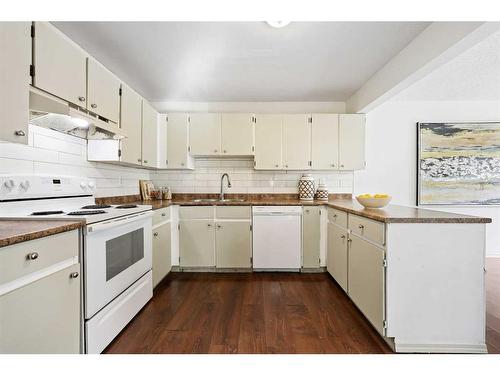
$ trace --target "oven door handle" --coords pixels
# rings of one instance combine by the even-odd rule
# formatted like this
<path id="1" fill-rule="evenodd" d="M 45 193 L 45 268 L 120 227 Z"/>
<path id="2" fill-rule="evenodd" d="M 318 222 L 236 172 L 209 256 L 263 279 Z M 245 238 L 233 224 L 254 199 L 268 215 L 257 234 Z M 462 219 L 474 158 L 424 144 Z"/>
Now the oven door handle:
<path id="1" fill-rule="evenodd" d="M 93 233 L 99 231 L 116 227 L 125 224 L 131 223 L 136 221 L 145 219 L 153 216 L 153 211 L 149 211 L 132 215 L 103 222 L 90 225 L 87 226 L 87 233 Z"/>

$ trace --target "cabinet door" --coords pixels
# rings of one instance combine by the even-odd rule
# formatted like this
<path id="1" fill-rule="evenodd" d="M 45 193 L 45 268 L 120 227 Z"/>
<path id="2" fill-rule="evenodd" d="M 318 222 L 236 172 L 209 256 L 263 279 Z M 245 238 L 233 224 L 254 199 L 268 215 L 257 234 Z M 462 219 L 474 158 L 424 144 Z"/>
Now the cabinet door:
<path id="1" fill-rule="evenodd" d="M 339 170 L 357 170 L 365 168 L 365 114 L 341 114 L 339 117 Z"/>
<path id="2" fill-rule="evenodd" d="M 117 77 L 98 62 L 90 57 L 88 60 L 88 98 L 87 109 L 101 116 L 118 124 L 119 120 L 120 100 L 119 92 L 121 83 Z"/>
<path id="3" fill-rule="evenodd" d="M 212 113 L 195 113 L 190 115 L 190 141 L 191 153 L 194 155 L 203 155 L 201 156 L 217 155 L 221 155 L 221 118 L 220 114 Z"/>
<path id="4" fill-rule="evenodd" d="M 320 264 L 320 207 L 304 207 L 303 212 L 303 253 L 302 268 L 319 268 Z"/>
<path id="5" fill-rule="evenodd" d="M 152 266 L 153 288 L 171 271 L 171 223 L 167 223 L 153 229 L 153 251 Z"/>
<path id="6" fill-rule="evenodd" d="M 291 115 L 283 115 L 283 165 L 285 169 L 301 170 L 310 169 L 311 151 L 311 127 L 309 121 L 309 116 L 304 114 L 295 114 Z"/>
<path id="7" fill-rule="evenodd" d="M 141 165 L 142 159 L 142 153 L 141 149 L 142 143 L 141 134 L 142 112 L 142 98 L 127 86 L 122 84 L 121 106 L 120 127 L 126 131 L 128 135 L 128 137 L 121 140 L 121 161 L 132 164 Z"/>
<path id="8" fill-rule="evenodd" d="M 182 221 L 180 224 L 180 233 L 179 238 L 180 244 L 180 267 L 211 267 L 215 266 L 215 233 L 213 220 L 206 219 L 208 220 L 194 220 Z"/>
<path id="9" fill-rule="evenodd" d="M 255 132 L 255 169 L 282 169 L 282 130 L 283 116 L 276 114 L 256 115 Z"/>
<path id="10" fill-rule="evenodd" d="M 0 140 L 22 143 L 28 143 L 28 138 L 29 86 L 31 78 L 29 74 L 29 69 L 31 62 L 31 46 L 30 27 L 31 23 L 27 22 L 0 22 L 0 44 L 2 47 L 2 56 L 0 60 Z"/>
<path id="11" fill-rule="evenodd" d="M 158 148 L 158 162 L 157 167 L 163 169 L 167 168 L 168 161 L 167 148 L 167 117 L 164 113 L 158 116 L 158 142 L 157 140 Z"/>
<path id="12" fill-rule="evenodd" d="M 335 114 L 312 114 L 311 141 L 312 169 L 319 170 L 335 170 L 339 168 L 338 162 L 339 140 L 339 132 L 338 121 L 339 115 Z"/>
<path id="13" fill-rule="evenodd" d="M 80 281 L 80 277 L 70 277 L 74 272 L 80 273 L 80 264 L 76 264 L 15 290 L 0 297 L 0 353 L 44 353 L 48 354 L 71 353 L 76 354 L 80 352 Z"/>
<path id="14" fill-rule="evenodd" d="M 216 223 L 216 264 L 217 268 L 251 268 L 252 246 L 251 223 L 244 221 L 235 221 L 233 222 L 220 222 Z"/>
<path id="15" fill-rule="evenodd" d="M 158 159 L 157 151 L 158 149 L 158 114 L 154 108 L 147 102 L 143 99 L 142 104 L 142 166 L 157 167 Z"/>
<path id="16" fill-rule="evenodd" d="M 384 268 L 383 264 L 384 258 L 384 251 L 381 249 L 356 236 L 351 236 L 349 250 L 348 285 L 348 293 L 352 300 L 379 332 L 383 335 L 384 305 Z"/>
<path id="17" fill-rule="evenodd" d="M 348 290 L 348 240 L 347 231 L 334 224 L 330 223 L 328 224 L 327 243 L 327 269 L 332 276 L 343 289 L 347 292 Z"/>
<path id="18" fill-rule="evenodd" d="M 188 167 L 189 151 L 189 126 L 188 119 L 189 115 L 186 113 L 172 113 L 167 115 L 167 164 L 168 168 L 180 169 Z"/>
<path id="19" fill-rule="evenodd" d="M 86 106 L 87 78 L 87 53 L 66 36 L 48 22 L 35 22 L 34 51 L 34 61 L 35 73 L 33 81 L 34 86 L 77 105 L 84 107 Z"/>
<path id="20" fill-rule="evenodd" d="M 222 153 L 224 155 L 232 156 L 247 155 L 253 155 L 254 143 L 254 137 L 253 118 L 252 114 L 246 113 L 237 113 L 229 114 L 221 114 L 221 131 Z"/>

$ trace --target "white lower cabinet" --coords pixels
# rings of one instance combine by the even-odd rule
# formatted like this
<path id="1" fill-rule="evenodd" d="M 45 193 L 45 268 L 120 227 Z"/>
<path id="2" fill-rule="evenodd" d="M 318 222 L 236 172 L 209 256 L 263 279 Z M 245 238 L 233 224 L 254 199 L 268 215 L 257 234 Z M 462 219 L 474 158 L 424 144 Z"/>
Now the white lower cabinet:
<path id="1" fill-rule="evenodd" d="M 152 275 L 153 279 L 153 287 L 157 286 L 162 279 L 170 272 L 171 268 L 171 223 L 164 223 L 153 229 L 153 257 L 152 261 L 153 267 L 153 271 Z"/>
<path id="2" fill-rule="evenodd" d="M 211 219 L 200 219 L 184 220 L 180 222 L 179 229 L 179 263 L 180 267 L 215 267 L 215 227 L 213 218 Z"/>
<path id="3" fill-rule="evenodd" d="M 344 229 L 337 225 L 332 223 L 328 223 L 327 246 L 327 270 L 342 288 L 346 293 L 348 290 L 348 277 L 347 279 L 348 271 L 348 234 L 346 229 Z"/>
<path id="4" fill-rule="evenodd" d="M 348 294 L 353 301 L 366 317 L 381 334 L 384 334 L 384 308 L 385 304 L 384 287 L 384 265 L 385 251 L 382 249 L 356 236 L 350 236 L 348 271 Z"/>
<path id="5" fill-rule="evenodd" d="M 78 262 L 79 240 L 79 231 L 71 231 L 2 248 L 0 252 L 0 353 L 32 354 L 43 353 L 51 354 L 70 353 L 77 354 L 81 352 L 81 266 Z"/>
<path id="6" fill-rule="evenodd" d="M 302 249 L 302 268 L 309 269 L 319 268 L 320 266 L 320 206 L 316 206 L 312 207 L 303 207 L 303 215 L 302 242 L 303 240 Z"/>
<path id="7" fill-rule="evenodd" d="M 251 268 L 252 264 L 252 240 L 251 223 L 246 221 L 224 221 L 216 223 L 216 264 L 217 268 Z"/>

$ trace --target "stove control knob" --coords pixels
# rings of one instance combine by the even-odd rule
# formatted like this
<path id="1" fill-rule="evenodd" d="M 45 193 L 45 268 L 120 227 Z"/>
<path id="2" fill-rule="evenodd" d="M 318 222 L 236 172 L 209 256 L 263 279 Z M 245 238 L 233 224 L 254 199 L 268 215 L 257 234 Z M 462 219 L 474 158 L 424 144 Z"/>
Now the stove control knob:
<path id="1" fill-rule="evenodd" d="M 87 183 L 85 181 L 81 181 L 80 186 L 83 190 L 84 189 L 87 187 Z"/>
<path id="2" fill-rule="evenodd" d="M 30 186 L 30 182 L 27 180 L 22 182 L 21 181 L 20 186 L 24 191 L 28 190 Z"/>
<path id="3" fill-rule="evenodd" d="M 93 181 L 89 181 L 88 184 L 88 186 L 90 189 L 94 189 L 95 187 L 95 183 Z"/>
<path id="4" fill-rule="evenodd" d="M 4 185 L 7 189 L 12 190 L 14 188 L 15 184 L 14 180 L 10 179 L 4 182 Z"/>

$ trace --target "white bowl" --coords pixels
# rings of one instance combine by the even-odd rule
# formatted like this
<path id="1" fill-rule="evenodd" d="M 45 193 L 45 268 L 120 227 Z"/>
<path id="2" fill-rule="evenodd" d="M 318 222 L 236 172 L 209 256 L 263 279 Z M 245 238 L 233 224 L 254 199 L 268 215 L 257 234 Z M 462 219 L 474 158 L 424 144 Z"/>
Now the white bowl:
<path id="1" fill-rule="evenodd" d="M 370 197 L 372 198 L 364 198 L 357 196 L 356 198 L 359 203 L 366 208 L 380 208 L 384 207 L 389 204 L 390 200 L 391 201 L 392 197 L 380 198 Z"/>

